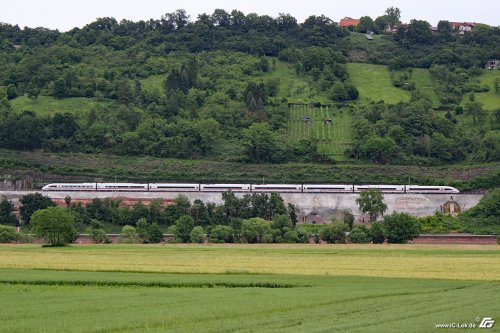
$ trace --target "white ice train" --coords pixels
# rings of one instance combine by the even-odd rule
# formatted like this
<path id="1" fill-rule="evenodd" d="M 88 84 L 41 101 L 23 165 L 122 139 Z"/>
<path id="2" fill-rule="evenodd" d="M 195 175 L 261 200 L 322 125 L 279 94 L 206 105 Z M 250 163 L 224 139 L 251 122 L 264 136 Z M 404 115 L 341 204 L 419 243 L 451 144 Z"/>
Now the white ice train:
<path id="1" fill-rule="evenodd" d="M 235 192 L 271 192 L 320 193 L 357 193 L 372 188 L 378 188 L 381 192 L 388 193 L 440 193 L 445 194 L 452 193 L 460 193 L 456 188 L 448 186 L 430 186 L 408 185 L 351 185 L 329 184 L 208 184 L 186 183 L 53 183 L 45 185 L 42 189 L 44 191 L 86 191 L 131 192 L 223 192 L 229 190 Z"/>

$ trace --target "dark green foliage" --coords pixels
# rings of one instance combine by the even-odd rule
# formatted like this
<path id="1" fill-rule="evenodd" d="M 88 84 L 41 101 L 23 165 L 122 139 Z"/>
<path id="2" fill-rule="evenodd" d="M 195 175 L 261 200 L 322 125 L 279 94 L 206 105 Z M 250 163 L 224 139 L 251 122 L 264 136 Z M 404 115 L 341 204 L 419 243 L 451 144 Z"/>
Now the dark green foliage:
<path id="1" fill-rule="evenodd" d="M 348 231 L 348 227 L 343 221 L 339 221 L 333 220 L 331 224 L 325 226 L 321 229 L 320 234 L 321 239 L 329 243 L 345 243 L 347 238 L 346 237 L 346 232 Z"/>
<path id="2" fill-rule="evenodd" d="M 370 230 L 371 232 L 371 241 L 375 244 L 379 244 L 384 242 L 385 241 L 384 228 L 382 222 L 373 222 Z"/>
<path id="3" fill-rule="evenodd" d="M 68 209 L 60 207 L 48 207 L 48 208 L 37 210 L 31 217 L 30 222 L 32 226 L 32 230 L 35 235 L 42 238 L 52 246 L 62 246 L 73 241 L 77 235 L 74 223 L 74 217 Z"/>
<path id="4" fill-rule="evenodd" d="M 407 213 L 401 213 L 395 212 L 392 214 L 384 216 L 384 220 L 383 222 L 385 235 L 389 243 L 405 243 L 410 240 L 411 240 L 419 235 L 421 228 L 420 222 L 416 218 L 412 216 Z"/>
<path id="5" fill-rule="evenodd" d="M 14 214 L 14 205 L 4 197 L 0 202 L 0 224 L 7 225 L 14 225 L 18 222 Z"/>
<path id="6" fill-rule="evenodd" d="M 56 205 L 48 196 L 44 196 L 39 193 L 34 193 L 32 194 L 28 194 L 22 197 L 21 197 L 20 201 L 21 205 L 20 210 L 20 214 L 25 224 L 29 224 L 31 219 L 32 214 L 38 210 L 47 208 Z"/>
<path id="7" fill-rule="evenodd" d="M 351 209 L 346 209 L 342 211 L 343 215 L 343 222 L 348 226 L 349 230 L 352 230 L 355 219 L 353 214 L 352 213 Z"/>
<path id="8" fill-rule="evenodd" d="M 157 223 L 148 224 L 147 220 L 145 218 L 141 218 L 137 221 L 136 228 L 137 236 L 138 240 L 142 243 L 158 243 L 164 240 L 162 231 L 160 229 Z"/>
<path id="9" fill-rule="evenodd" d="M 436 213 L 435 215 L 423 217 L 419 219 L 421 226 L 421 231 L 424 233 L 431 233 L 436 234 L 443 233 L 447 233 L 451 231 L 459 231 L 461 228 L 459 222 L 458 224 L 458 219 L 452 216 L 440 213 Z"/>
<path id="10" fill-rule="evenodd" d="M 175 233 L 175 237 L 185 243 L 189 242 L 190 240 L 190 234 L 194 227 L 194 222 L 193 218 L 189 215 L 184 215 L 182 216 L 176 220 L 175 225 L 176 226 Z"/>
<path id="11" fill-rule="evenodd" d="M 481 199 L 478 205 L 460 214 L 458 218 L 460 224 L 466 232 L 481 233 L 500 233 L 500 189 L 497 188 L 493 190 Z"/>
<path id="12" fill-rule="evenodd" d="M 349 234 L 349 239 L 351 243 L 369 243 L 371 239 L 371 233 L 369 229 L 363 226 L 359 226 L 361 227 L 356 227 L 351 230 Z"/>

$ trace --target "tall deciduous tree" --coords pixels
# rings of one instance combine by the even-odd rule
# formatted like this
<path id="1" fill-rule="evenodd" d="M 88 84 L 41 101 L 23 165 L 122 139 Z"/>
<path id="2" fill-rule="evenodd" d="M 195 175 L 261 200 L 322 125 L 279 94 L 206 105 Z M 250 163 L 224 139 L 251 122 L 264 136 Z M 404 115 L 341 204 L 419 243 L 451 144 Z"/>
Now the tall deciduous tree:
<path id="1" fill-rule="evenodd" d="M 60 207 L 50 207 L 48 208 L 39 210 L 34 213 L 31 217 L 32 230 L 36 236 L 41 237 L 52 246 L 61 246 L 73 241 L 77 234 L 74 225 L 74 217 L 68 209 Z"/>
<path id="2" fill-rule="evenodd" d="M 372 189 L 365 190 L 361 192 L 359 197 L 355 200 L 358 205 L 360 210 L 364 214 L 368 214 L 371 222 L 376 221 L 377 217 L 384 214 L 383 213 L 387 210 L 387 206 L 384 202 L 384 198 L 382 192 L 377 188 L 370 188 Z"/>

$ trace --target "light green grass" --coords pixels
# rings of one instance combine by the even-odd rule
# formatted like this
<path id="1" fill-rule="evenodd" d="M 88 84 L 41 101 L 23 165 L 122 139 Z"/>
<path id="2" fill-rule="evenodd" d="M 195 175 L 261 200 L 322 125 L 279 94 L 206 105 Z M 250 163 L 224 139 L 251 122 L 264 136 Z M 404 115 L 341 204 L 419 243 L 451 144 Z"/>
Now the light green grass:
<path id="1" fill-rule="evenodd" d="M 413 68 L 412 71 L 413 71 L 411 81 L 415 83 L 417 90 L 425 95 L 430 97 L 434 107 L 439 107 L 439 98 L 436 93 L 436 90 L 434 85 L 434 81 L 428 69 L 417 68 Z"/>
<path id="2" fill-rule="evenodd" d="M 361 245 L 357 246 L 273 245 L 258 246 L 250 245 L 221 245 L 199 246 L 192 245 L 144 246 L 75 246 L 64 248 L 42 248 L 38 245 L 10 246 L 0 245 L 0 268 L 14 268 L 63 269 L 93 271 L 111 270 L 124 271 L 178 273 L 222 273 L 233 272 L 269 274 L 340 275 L 377 276 L 390 277 L 491 280 L 500 281 L 500 246 L 474 248 L 455 246 L 429 248 L 415 245 L 397 246 L 389 246 Z"/>
<path id="3" fill-rule="evenodd" d="M 498 277 L 500 246 L 487 246 L 356 245 L 350 246 L 291 245 L 142 246 L 138 245 L 116 246 L 74 246 L 63 248 L 43 248 L 39 245 L 1 245 L 0 250 L 0 332 L 259 332 L 432 332 L 439 323 L 477 323 L 476 317 L 500 317 L 500 283 Z M 148 267 L 159 270 L 167 266 L 180 268 L 190 274 L 139 273 Z M 429 267 L 440 272 L 443 279 L 429 279 Z M 272 266 L 278 270 L 288 269 L 280 274 L 263 274 Z M 85 271 L 88 263 L 93 264 L 93 271 Z M 41 264 L 47 267 L 43 270 L 32 269 Z M 371 270 L 371 275 L 362 276 L 365 269 Z M 16 264 L 26 264 L 26 268 L 15 268 Z M 348 270 L 351 274 L 340 277 Z"/>
<path id="4" fill-rule="evenodd" d="M 483 93 L 475 93 L 476 100 L 483 104 L 484 109 L 488 110 L 492 110 L 500 108 L 500 92 L 496 94 L 494 87 L 494 81 L 497 77 L 500 81 L 500 70 L 492 70 L 490 71 L 486 71 L 478 78 L 481 84 L 485 84 L 491 89 L 487 92 Z M 468 99 L 464 98 L 465 102 Z"/>
<path id="5" fill-rule="evenodd" d="M 383 100 L 387 103 L 395 104 L 399 102 L 407 102 L 410 98 L 409 92 L 397 88 L 393 86 L 390 76 L 390 72 L 387 66 L 362 63 L 347 63 L 347 69 L 350 79 L 360 92 L 360 100 L 365 101 L 379 101 Z"/>
<path id="6" fill-rule="evenodd" d="M 351 146 L 352 142 L 351 131 L 351 117 L 347 109 L 340 109 L 328 107 L 315 108 L 307 106 L 295 106 L 290 108 L 290 118 L 288 126 L 288 137 L 293 141 L 298 141 L 302 139 L 317 139 L 320 152 L 327 154 L 337 160 L 345 160 L 344 151 Z M 332 119 L 332 125 L 327 125 L 324 123 L 325 119 Z M 307 116 L 311 117 L 311 121 L 309 124 L 302 119 Z"/>
<path id="7" fill-rule="evenodd" d="M 101 101 L 91 98 L 76 97 L 74 98 L 56 99 L 52 97 L 44 96 L 39 96 L 35 101 L 25 96 L 15 98 L 11 102 L 12 107 L 16 112 L 28 111 L 32 111 L 40 115 L 53 115 L 56 113 L 71 113 L 78 119 L 82 118 L 91 110 L 101 106 L 112 106 L 114 103 L 108 100 Z"/>

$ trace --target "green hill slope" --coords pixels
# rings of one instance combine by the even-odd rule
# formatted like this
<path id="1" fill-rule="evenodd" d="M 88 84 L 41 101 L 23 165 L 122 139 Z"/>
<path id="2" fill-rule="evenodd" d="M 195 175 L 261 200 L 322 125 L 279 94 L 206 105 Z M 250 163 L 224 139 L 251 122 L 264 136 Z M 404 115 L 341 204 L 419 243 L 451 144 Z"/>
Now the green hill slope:
<path id="1" fill-rule="evenodd" d="M 347 70 L 352 83 L 356 86 L 360 93 L 360 101 L 379 101 L 383 100 L 384 102 L 394 104 L 402 101 L 406 102 L 410 100 L 410 94 L 402 89 L 399 89 L 393 86 L 391 81 L 390 72 L 387 66 L 362 63 L 347 63 Z"/>

